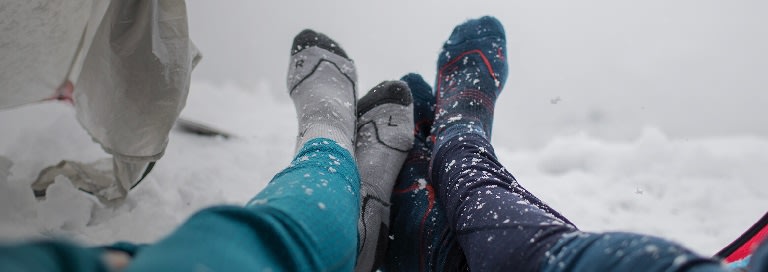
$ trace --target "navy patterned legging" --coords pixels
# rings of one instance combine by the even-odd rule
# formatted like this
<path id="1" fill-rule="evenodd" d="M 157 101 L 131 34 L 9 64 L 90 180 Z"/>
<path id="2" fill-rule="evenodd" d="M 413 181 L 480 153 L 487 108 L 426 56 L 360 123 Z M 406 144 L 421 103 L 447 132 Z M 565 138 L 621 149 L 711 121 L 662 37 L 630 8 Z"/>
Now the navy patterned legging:
<path id="1" fill-rule="evenodd" d="M 580 231 L 567 219 L 523 188 L 499 162 L 490 143 L 480 135 L 466 133 L 436 142 L 432 158 L 431 178 L 445 213 L 447 222 L 464 254 L 469 269 L 473 271 L 725 271 L 718 261 L 700 256 L 681 246 L 660 238 L 628 233 L 588 233 Z M 445 256 L 439 259 L 463 258 Z"/>

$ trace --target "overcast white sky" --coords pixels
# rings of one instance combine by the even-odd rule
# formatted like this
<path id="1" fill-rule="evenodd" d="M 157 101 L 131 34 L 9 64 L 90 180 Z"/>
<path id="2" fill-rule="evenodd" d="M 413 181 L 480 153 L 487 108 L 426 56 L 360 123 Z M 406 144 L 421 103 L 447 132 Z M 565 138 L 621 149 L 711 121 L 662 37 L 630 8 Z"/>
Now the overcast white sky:
<path id="1" fill-rule="evenodd" d="M 510 79 L 497 104 L 494 141 L 511 141 L 523 146 L 541 143 L 557 135 L 585 132 L 608 139 L 627 139 L 635 137 L 644 126 L 656 126 L 677 139 L 731 135 L 759 135 L 768 137 L 768 15 L 768 2 L 759 0 L 679 0 L 618 1 L 614 0 L 488 1 L 426 0 L 356 1 L 352 0 L 318 1 L 188 0 L 191 36 L 205 56 L 193 75 L 193 80 L 225 85 L 236 85 L 250 91 L 267 92 L 277 99 L 287 99 L 284 80 L 292 37 L 306 27 L 326 33 L 340 43 L 357 64 L 362 93 L 381 80 L 397 78 L 410 71 L 422 73 L 428 81 L 433 82 L 436 56 L 442 43 L 455 25 L 467 19 L 489 14 L 498 17 L 506 27 L 509 47 Z"/>

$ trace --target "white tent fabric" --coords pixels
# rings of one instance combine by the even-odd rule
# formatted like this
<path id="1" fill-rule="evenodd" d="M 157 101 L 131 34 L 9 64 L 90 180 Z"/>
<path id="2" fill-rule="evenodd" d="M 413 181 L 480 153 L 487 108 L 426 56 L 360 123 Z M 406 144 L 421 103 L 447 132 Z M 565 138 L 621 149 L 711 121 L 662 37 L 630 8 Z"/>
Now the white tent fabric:
<path id="1" fill-rule="evenodd" d="M 181 0 L 150 0 L 130 1 L 108 0 L 9 0 L 0 2 L 0 73 L 0 109 L 65 96 L 74 89 L 73 96 L 78 120 L 91 136 L 107 152 L 113 155 L 112 166 L 105 166 L 104 162 L 86 163 L 66 161 L 44 170 L 32 188 L 37 192 L 44 191 L 57 175 L 65 175 L 79 188 L 92 193 L 107 201 L 123 198 L 131 187 L 141 180 L 151 164 L 162 156 L 167 144 L 169 132 L 184 106 L 188 92 L 191 72 L 201 56 L 189 38 L 185 2 Z"/>

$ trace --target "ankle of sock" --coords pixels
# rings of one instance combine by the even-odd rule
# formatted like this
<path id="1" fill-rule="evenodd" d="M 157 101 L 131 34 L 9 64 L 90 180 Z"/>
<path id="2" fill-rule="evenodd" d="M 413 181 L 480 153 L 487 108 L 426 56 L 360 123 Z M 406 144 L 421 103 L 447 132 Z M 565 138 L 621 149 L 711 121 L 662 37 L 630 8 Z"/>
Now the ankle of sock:
<path id="1" fill-rule="evenodd" d="M 296 151 L 303 147 L 306 143 L 319 138 L 325 138 L 330 139 L 337 143 L 340 146 L 350 152 L 350 154 L 354 154 L 353 143 L 344 128 L 345 125 L 338 122 L 334 123 L 324 122 L 307 122 L 303 131 L 297 138 L 297 142 Z"/>
<path id="2" fill-rule="evenodd" d="M 490 141 L 489 134 L 486 133 L 481 124 L 471 121 L 463 121 L 461 122 L 457 122 L 447 127 L 434 135 L 433 144 L 434 150 L 437 150 L 446 143 L 454 139 L 462 140 L 462 136 L 473 135 L 479 136 L 484 138 Z"/>

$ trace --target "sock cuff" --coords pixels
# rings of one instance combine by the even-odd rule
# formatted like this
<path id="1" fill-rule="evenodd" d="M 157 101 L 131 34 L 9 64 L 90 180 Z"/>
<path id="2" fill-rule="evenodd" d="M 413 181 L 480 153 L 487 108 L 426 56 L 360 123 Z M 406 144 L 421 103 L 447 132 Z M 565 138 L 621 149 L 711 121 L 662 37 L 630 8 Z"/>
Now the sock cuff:
<path id="1" fill-rule="evenodd" d="M 317 141 L 328 140 L 332 141 L 335 145 L 343 149 L 349 153 L 350 158 L 355 162 L 354 144 L 351 139 L 348 138 L 348 135 L 335 126 L 320 124 L 314 124 L 306 130 L 303 135 L 300 135 L 296 145 L 297 154 L 301 154 L 302 150 L 308 148 L 308 144 L 316 143 Z"/>
<path id="2" fill-rule="evenodd" d="M 435 123 L 432 135 L 432 139 L 434 147 L 437 148 L 451 139 L 464 135 L 476 135 L 490 142 L 490 127 L 486 128 L 486 124 L 480 120 L 460 120 L 452 123 L 440 122 Z"/>

